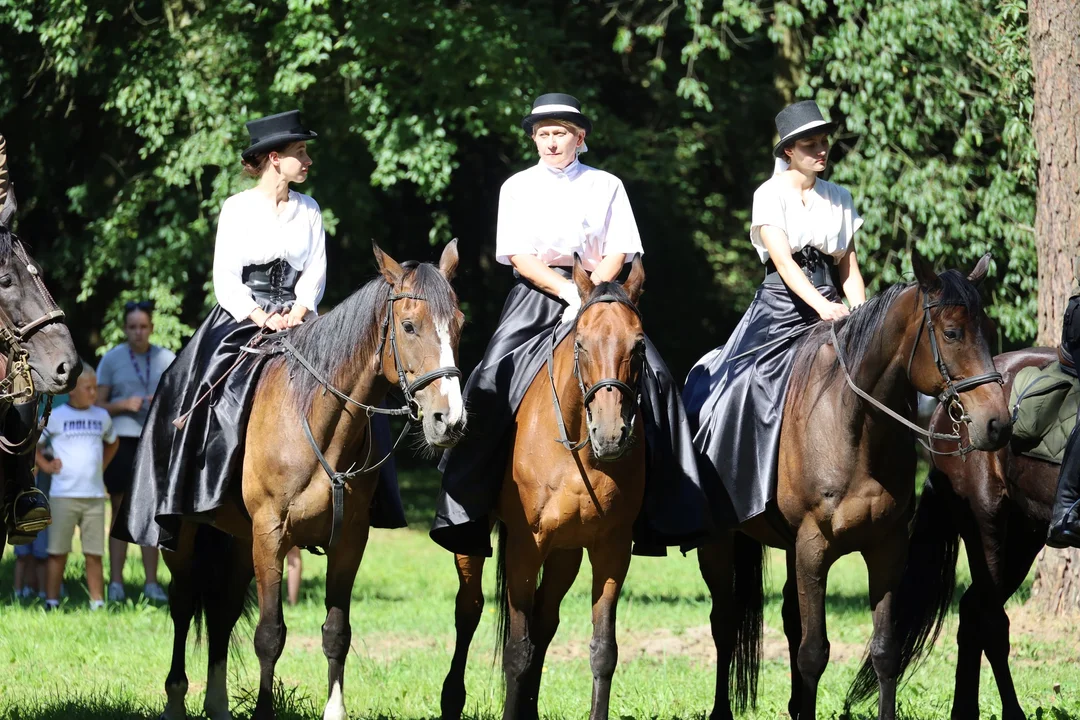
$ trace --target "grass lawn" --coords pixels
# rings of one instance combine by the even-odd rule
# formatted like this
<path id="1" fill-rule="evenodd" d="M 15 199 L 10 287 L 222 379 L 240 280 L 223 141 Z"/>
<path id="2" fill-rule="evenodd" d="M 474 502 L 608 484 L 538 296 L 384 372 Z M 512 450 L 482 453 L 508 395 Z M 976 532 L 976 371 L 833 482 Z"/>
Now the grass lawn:
<path id="1" fill-rule="evenodd" d="M 137 718 L 156 717 L 164 705 L 164 680 L 169 664 L 172 626 L 166 609 L 130 602 L 94 614 L 88 611 L 81 558 L 73 554 L 65 580 L 71 595 L 63 611 L 46 615 L 38 604 L 21 605 L 9 599 L 14 559 L 9 547 L 0 564 L 0 718 L 15 720 Z M 425 533 L 436 476 L 429 471 L 406 474 L 404 491 L 413 529 L 374 532 L 354 590 L 352 651 L 346 667 L 345 699 L 352 718 L 437 718 L 441 682 L 448 667 L 453 641 L 453 601 L 457 583 L 451 556 L 430 542 Z M 635 557 L 619 608 L 620 661 L 612 692 L 612 718 L 697 718 L 706 716 L 712 705 L 715 659 L 708 627 L 709 599 L 693 558 L 675 553 L 665 559 Z M 1032 616 L 1013 600 L 1013 668 L 1020 699 L 1031 718 L 1080 718 L 1080 643 L 1072 626 Z M 321 649 L 323 559 L 305 553 L 302 602 L 284 610 L 289 635 L 279 668 L 282 717 L 319 717 L 325 697 L 326 664 Z M 819 711 L 822 718 L 839 716 L 846 688 L 857 668 L 871 628 L 866 596 L 866 574 L 861 559 L 852 555 L 837 565 L 830 576 L 828 625 L 833 655 L 820 689 Z M 563 606 L 563 622 L 547 659 L 540 703 L 545 718 L 582 718 L 588 715 L 591 679 L 588 661 L 589 616 L 588 561 Z M 780 592 L 784 571 L 781 555 L 773 554 L 766 614 L 766 654 L 758 708 L 744 716 L 761 720 L 785 717 L 790 679 L 780 617 Z M 901 718 L 935 720 L 948 717 L 953 687 L 956 617 L 952 617 L 935 655 L 900 692 Z M 498 669 L 491 666 L 494 641 L 493 566 L 486 567 L 490 600 L 474 644 L 467 680 L 470 718 L 500 717 L 502 693 Z M 251 628 L 240 628 L 230 666 L 230 689 L 240 715 L 249 711 L 259 669 L 251 644 Z M 189 714 L 200 716 L 205 676 L 205 650 L 189 647 Z M 982 718 L 996 717 L 1000 708 L 989 666 L 983 662 Z M 131 552 L 127 572 L 133 594 L 141 585 L 141 565 Z M 876 707 L 859 707 L 855 718 L 876 717 Z"/>

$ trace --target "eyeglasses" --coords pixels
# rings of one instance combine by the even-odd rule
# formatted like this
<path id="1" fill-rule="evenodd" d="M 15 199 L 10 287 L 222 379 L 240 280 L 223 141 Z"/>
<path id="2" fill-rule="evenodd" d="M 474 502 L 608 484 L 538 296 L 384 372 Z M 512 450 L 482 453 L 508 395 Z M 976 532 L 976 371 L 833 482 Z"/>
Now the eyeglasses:
<path id="1" fill-rule="evenodd" d="M 142 300 L 140 301 L 127 301 L 125 304 L 125 313 L 129 313 L 136 310 L 140 310 L 146 312 L 151 312 L 154 308 L 154 300 Z"/>

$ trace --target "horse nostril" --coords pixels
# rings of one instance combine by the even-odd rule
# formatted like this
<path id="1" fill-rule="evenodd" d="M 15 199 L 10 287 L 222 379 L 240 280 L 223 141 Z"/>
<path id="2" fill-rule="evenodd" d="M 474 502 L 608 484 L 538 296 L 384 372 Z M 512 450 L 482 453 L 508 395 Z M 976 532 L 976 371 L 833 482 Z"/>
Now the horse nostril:
<path id="1" fill-rule="evenodd" d="M 58 366 L 56 372 L 57 376 L 63 379 L 67 377 L 69 373 L 70 369 L 66 362 L 61 362 Z"/>
<path id="2" fill-rule="evenodd" d="M 445 424 L 445 414 L 441 411 L 437 411 L 432 414 L 433 421 L 438 424 Z"/>
<path id="3" fill-rule="evenodd" d="M 1011 422 L 1002 422 L 995 418 L 991 418 L 988 422 L 988 433 L 993 440 L 998 441 L 1009 438 L 1011 435 L 1012 427 Z"/>

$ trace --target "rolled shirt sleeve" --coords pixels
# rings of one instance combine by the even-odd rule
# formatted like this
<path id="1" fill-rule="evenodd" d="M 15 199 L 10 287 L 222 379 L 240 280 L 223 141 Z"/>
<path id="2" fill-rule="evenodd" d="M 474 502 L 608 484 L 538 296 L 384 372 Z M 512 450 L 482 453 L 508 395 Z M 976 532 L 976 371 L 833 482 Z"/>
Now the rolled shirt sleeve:
<path id="1" fill-rule="evenodd" d="M 627 262 L 631 261 L 637 255 L 643 255 L 643 248 L 635 217 L 624 186 L 620 180 L 616 180 L 614 191 L 609 209 L 609 215 L 601 253 L 605 256 L 621 253 L 625 253 Z"/>
<path id="2" fill-rule="evenodd" d="M 252 296 L 251 291 L 244 283 L 242 278 L 243 264 L 236 251 L 243 238 L 244 230 L 234 198 L 230 198 L 223 204 L 218 220 L 213 269 L 213 285 L 217 302 L 238 322 L 244 321 L 258 306 Z"/>
<path id="3" fill-rule="evenodd" d="M 512 256 L 520 254 L 537 255 L 538 250 L 531 240 L 536 230 L 530 228 L 525 214 L 526 210 L 516 188 L 515 178 L 511 178 L 503 184 L 500 192 L 496 240 L 496 259 L 500 264 L 510 265 Z"/>
<path id="4" fill-rule="evenodd" d="M 311 311 L 315 312 L 325 290 L 327 265 L 325 232 L 320 207 L 312 200 L 313 207 L 310 211 L 312 215 L 311 224 L 311 243 L 306 262 L 296 283 L 295 290 L 296 302 Z"/>
<path id="5" fill-rule="evenodd" d="M 752 214 L 752 222 L 750 235 L 752 244 L 757 251 L 762 263 L 768 261 L 769 255 L 760 234 L 760 228 L 766 225 L 775 227 L 787 233 L 787 221 L 782 199 L 772 183 L 765 183 L 754 194 Z"/>

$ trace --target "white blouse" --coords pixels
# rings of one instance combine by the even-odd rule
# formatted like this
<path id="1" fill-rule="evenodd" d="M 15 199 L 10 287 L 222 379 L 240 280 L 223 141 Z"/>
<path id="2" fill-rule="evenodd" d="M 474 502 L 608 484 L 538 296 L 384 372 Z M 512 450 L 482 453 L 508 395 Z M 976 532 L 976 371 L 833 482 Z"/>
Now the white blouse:
<path id="1" fill-rule="evenodd" d="M 242 279 L 242 271 L 245 266 L 263 264 L 284 258 L 299 274 L 294 291 L 297 303 L 315 312 L 325 290 L 326 270 L 325 235 L 319 206 L 311 197 L 290 190 L 288 202 L 280 214 L 275 214 L 273 201 L 255 188 L 228 197 L 223 205 L 219 216 L 213 270 L 213 286 L 218 303 L 240 323 L 258 306 Z"/>
<path id="2" fill-rule="evenodd" d="M 763 264 L 770 258 L 760 235 L 761 227 L 767 225 L 784 230 L 793 253 L 810 246 L 832 257 L 837 263 L 846 252 L 863 221 L 856 211 L 849 190 L 820 178 L 806 194 L 805 204 L 799 190 L 777 176 L 763 183 L 754 194 L 752 217 L 751 240 Z"/>
<path id="3" fill-rule="evenodd" d="M 622 182 L 612 174 L 574 161 L 563 170 L 551 168 L 541 161 L 535 166 L 515 174 L 503 184 L 500 195 L 496 243 L 496 259 L 503 264 L 510 264 L 510 257 L 519 254 L 533 255 L 549 266 L 573 267 L 575 251 L 580 255 L 584 269 L 593 272 L 606 255 L 625 253 L 629 262 L 635 254 L 643 254 L 640 236 L 632 210 Z"/>

